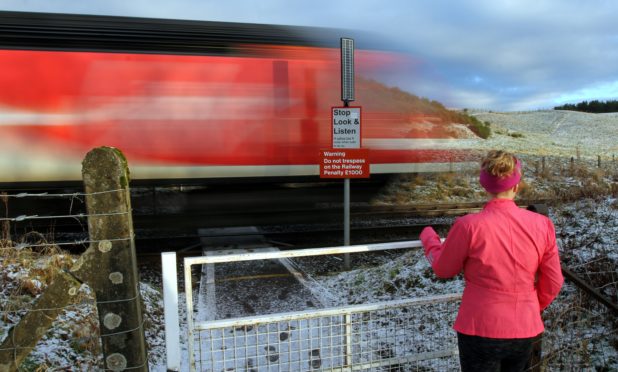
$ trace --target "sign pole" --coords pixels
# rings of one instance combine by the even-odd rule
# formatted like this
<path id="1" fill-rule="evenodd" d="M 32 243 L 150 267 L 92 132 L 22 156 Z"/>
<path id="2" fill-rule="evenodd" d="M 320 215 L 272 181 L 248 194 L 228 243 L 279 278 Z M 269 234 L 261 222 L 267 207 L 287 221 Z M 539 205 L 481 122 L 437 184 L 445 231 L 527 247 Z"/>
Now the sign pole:
<path id="1" fill-rule="evenodd" d="M 341 50 L 341 98 L 345 107 L 349 107 L 349 101 L 353 101 L 355 98 L 354 54 L 354 40 L 350 38 L 340 38 Z M 346 177 L 344 181 L 344 246 L 350 246 L 350 178 Z M 349 252 L 344 255 L 344 269 L 349 270 L 351 266 Z"/>
<path id="2" fill-rule="evenodd" d="M 348 246 L 351 244 L 350 241 L 350 178 L 346 177 L 344 180 L 344 246 Z M 344 267 L 347 271 L 351 268 L 350 257 L 350 253 L 344 253 Z M 349 107 L 348 101 L 346 99 L 344 102 L 344 107 Z"/>
<path id="3" fill-rule="evenodd" d="M 345 178 L 344 181 L 344 245 L 349 247 L 350 243 L 350 178 Z M 344 257 L 344 264 L 346 269 L 350 269 L 350 254 L 345 252 Z"/>
<path id="4" fill-rule="evenodd" d="M 343 204 L 344 212 L 344 246 L 350 246 L 350 210 L 351 204 L 350 197 L 350 178 L 369 178 L 370 174 L 369 154 L 368 149 L 362 148 L 362 130 L 361 125 L 362 107 L 350 107 L 349 102 L 355 100 L 354 91 L 354 40 L 349 38 L 341 38 L 341 95 L 342 107 L 331 107 L 331 124 L 332 146 L 328 149 L 320 149 L 320 178 L 344 178 L 344 200 Z M 344 253 L 344 269 L 349 270 L 351 266 L 349 253 Z"/>

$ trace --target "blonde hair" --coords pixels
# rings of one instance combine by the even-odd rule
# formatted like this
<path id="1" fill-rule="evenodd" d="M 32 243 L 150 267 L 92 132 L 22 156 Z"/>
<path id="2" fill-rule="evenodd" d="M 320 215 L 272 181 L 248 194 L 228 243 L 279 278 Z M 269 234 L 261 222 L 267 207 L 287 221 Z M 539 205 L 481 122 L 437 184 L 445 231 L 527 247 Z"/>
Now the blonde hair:
<path id="1" fill-rule="evenodd" d="M 490 150 L 482 161 L 481 165 L 481 169 L 493 176 L 500 178 L 506 177 L 512 174 L 515 169 L 516 165 L 516 159 L 514 155 L 505 151 L 499 150 Z"/>

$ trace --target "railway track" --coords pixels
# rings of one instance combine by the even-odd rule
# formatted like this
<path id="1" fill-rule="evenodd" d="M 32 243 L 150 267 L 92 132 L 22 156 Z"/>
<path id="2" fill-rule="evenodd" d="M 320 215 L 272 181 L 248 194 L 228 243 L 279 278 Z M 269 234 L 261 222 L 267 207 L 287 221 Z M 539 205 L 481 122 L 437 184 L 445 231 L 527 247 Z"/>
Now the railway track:
<path id="1" fill-rule="evenodd" d="M 179 249 L 196 245 L 196 241 L 203 237 L 198 234 L 199 229 L 220 229 L 228 227 L 250 226 L 255 227 L 269 240 L 280 243 L 283 249 L 286 245 L 297 247 L 309 247 L 318 245 L 341 244 L 343 233 L 343 210 L 341 205 L 331 205 L 317 208 L 297 209 L 274 208 L 267 211 L 249 211 L 229 210 L 225 213 L 214 213 L 210 211 L 181 215 L 135 216 L 134 221 L 138 250 L 155 251 L 172 247 Z M 351 236 L 353 244 L 390 239 L 404 240 L 416 236 L 427 223 L 428 218 L 452 217 L 476 211 L 482 207 L 482 203 L 455 203 L 447 205 L 420 205 L 395 207 L 391 206 L 352 206 L 351 211 Z M 450 223 L 450 219 L 446 222 L 438 220 L 431 223 L 435 225 Z"/>
<path id="2" fill-rule="evenodd" d="M 191 213 L 150 215 L 134 215 L 133 220 L 136 228 L 157 229 L 163 226 L 171 228 L 179 227 L 192 228 L 238 226 L 261 226 L 290 224 L 313 224 L 336 223 L 342 219 L 343 207 L 340 203 L 330 203 L 325 206 L 297 208 L 293 207 L 272 207 L 268 209 L 247 209 L 207 210 L 195 211 Z M 353 221 L 380 219 L 390 219 L 419 218 L 462 215 L 480 210 L 483 203 L 455 203 L 457 204 L 437 205 L 383 206 L 353 205 L 351 209 L 351 217 Z"/>
<path id="3" fill-rule="evenodd" d="M 183 215 L 134 217 L 138 250 L 157 252 L 163 249 L 182 249 L 196 245 L 200 238 L 199 229 L 208 229 L 224 231 L 223 228 L 249 226 L 254 227 L 271 242 L 281 243 L 280 247 L 314 247 L 318 245 L 342 245 L 343 227 L 343 211 L 341 205 L 304 209 L 284 209 L 264 211 L 229 211 L 225 214 L 214 214 L 207 212 Z M 351 207 L 351 244 L 359 244 L 378 241 L 415 239 L 424 226 L 430 225 L 446 231 L 455 217 L 480 210 L 484 203 L 467 203 L 425 204 L 402 206 L 377 206 L 359 205 Z M 520 202 L 519 206 L 526 207 L 529 202 Z M 230 238 L 236 236 L 231 233 Z"/>

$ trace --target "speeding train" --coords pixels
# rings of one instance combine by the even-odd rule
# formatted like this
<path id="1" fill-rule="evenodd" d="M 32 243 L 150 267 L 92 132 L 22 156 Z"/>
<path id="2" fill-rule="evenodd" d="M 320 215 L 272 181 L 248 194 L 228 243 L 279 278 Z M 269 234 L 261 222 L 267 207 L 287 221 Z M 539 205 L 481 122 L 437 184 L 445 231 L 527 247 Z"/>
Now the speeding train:
<path id="1" fill-rule="evenodd" d="M 339 37 L 345 36 L 334 30 L 286 26 L 82 15 L 11 12 L 0 12 L 0 185 L 77 182 L 81 180 L 81 161 L 89 150 L 101 145 L 119 148 L 128 160 L 133 181 L 179 181 L 222 179 L 237 180 L 270 177 L 319 177 L 319 152 L 332 146 L 331 107 L 341 105 Z M 371 175 L 410 172 L 443 171 L 474 158 L 466 149 L 450 148 L 449 133 L 440 130 L 441 120 L 398 104 L 389 94 L 392 90 L 378 83 L 379 76 L 403 70 L 407 56 L 356 39 L 358 47 L 355 53 L 357 106 L 362 108 L 362 147 L 368 148 Z"/>

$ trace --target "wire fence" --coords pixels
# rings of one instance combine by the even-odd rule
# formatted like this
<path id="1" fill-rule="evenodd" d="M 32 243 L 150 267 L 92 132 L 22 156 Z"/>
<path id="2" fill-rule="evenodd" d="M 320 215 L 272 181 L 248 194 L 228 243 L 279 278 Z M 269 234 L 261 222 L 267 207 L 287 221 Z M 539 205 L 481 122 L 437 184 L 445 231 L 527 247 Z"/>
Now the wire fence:
<path id="1" fill-rule="evenodd" d="M 3 280 L 0 294 L 0 370 L 63 368 L 67 367 L 73 370 L 105 370 L 105 365 L 110 370 L 146 370 L 148 361 L 145 355 L 136 357 L 134 344 L 118 350 L 113 345 L 143 337 L 146 320 L 139 311 L 134 314 L 130 310 L 142 308 L 141 299 L 135 273 L 131 270 L 134 260 L 133 229 L 130 225 L 131 213 L 127 187 L 112 190 L 70 193 L 22 193 L 10 195 L 2 193 L 0 201 L 4 203 L 5 216 L 0 219 L 0 276 Z M 67 218 L 81 221 L 87 219 L 92 231 L 80 222 L 81 229 L 91 238 L 57 241 L 53 232 L 48 235 L 34 231 L 18 232 L 25 230 L 14 227 L 36 221 L 48 221 L 52 227 L 56 220 Z M 24 204 L 12 209 L 14 200 L 33 199 L 30 205 L 36 207 L 41 199 L 68 199 L 69 213 L 27 214 L 9 216 L 7 211 L 22 208 Z M 121 175 L 113 182 L 119 182 L 126 169 L 115 150 L 101 148 L 88 153 L 93 159 L 100 155 L 112 160 L 107 167 L 98 169 L 88 168 L 91 182 L 85 182 L 87 190 L 97 189 L 98 173 L 102 170 Z M 86 204 L 91 213 L 72 213 L 75 200 Z M 88 246 L 86 251 L 78 257 L 62 249 L 68 247 Z M 53 210 L 60 210 L 62 203 L 58 203 Z M 106 289 L 111 285 L 117 289 Z"/>
<path id="2" fill-rule="evenodd" d="M 53 237 L 47 238 L 44 234 L 37 232 L 34 240 L 31 234 L 23 234 L 20 236 L 11 233 L 10 223 L 21 223 L 35 220 L 40 221 L 49 221 L 49 225 L 53 226 L 52 222 L 61 219 L 72 219 L 83 221 L 90 217 L 100 217 L 129 215 L 131 212 L 124 211 L 101 213 L 71 213 L 73 205 L 69 205 L 69 214 L 47 215 L 20 215 L 11 217 L 5 216 L 0 218 L 0 224 L 4 225 L 2 231 L 0 238 L 4 241 L 0 246 L 0 250 L 19 250 L 27 248 L 34 248 L 38 249 L 62 247 L 82 246 L 105 241 L 124 241 L 132 239 L 132 237 L 95 240 L 87 239 L 79 239 L 63 241 L 58 241 Z M 91 196 L 107 194 L 112 194 L 127 191 L 124 189 L 115 189 L 115 190 L 87 193 L 82 192 L 64 193 L 51 193 L 47 192 L 37 193 L 28 193 L 24 192 L 15 194 L 10 194 L 4 193 L 0 194 L 0 201 L 5 204 L 5 211 L 10 204 L 11 199 L 79 199 L 82 203 L 85 196 Z M 87 232 L 85 226 L 82 224 L 84 232 Z"/>
<path id="3" fill-rule="evenodd" d="M 607 371 L 618 370 L 618 320 L 615 314 L 605 306 L 594 300 L 585 292 L 572 283 L 567 281 L 556 301 L 546 310 L 543 315 L 546 327 L 542 342 L 543 356 L 536 366 L 547 371 Z"/>
<path id="4" fill-rule="evenodd" d="M 60 218 L 71 218 L 84 220 L 90 216 L 84 213 L 76 214 L 64 214 L 43 216 L 35 215 L 21 215 L 14 217 L 1 217 L 0 222 L 3 226 L 0 247 L 0 267 L 2 267 L 3 284 L 0 290 L 0 342 L 4 342 L 10 328 L 17 324 L 29 314 L 40 313 L 46 316 L 58 317 L 55 324 L 66 324 L 51 327 L 37 347 L 20 345 L 15 339 L 10 340 L 10 348 L 0 348 L 0 352 L 5 351 L 12 352 L 15 361 L 18 350 L 32 350 L 33 356 L 48 353 L 47 357 L 38 358 L 49 367 L 58 367 L 63 364 L 54 362 L 55 349 L 46 349 L 46 345 L 54 343 L 65 344 L 69 350 L 76 348 L 91 356 L 78 361 L 84 369 L 101 366 L 102 357 L 99 327 L 94 296 L 87 284 L 80 287 L 75 295 L 74 303 L 62 307 L 44 308 L 32 308 L 35 302 L 55 277 L 57 270 L 69 270 L 77 258 L 65 252 L 61 248 L 101 243 L 107 239 L 98 240 L 84 239 L 58 241 L 52 236 L 37 232 L 32 232 L 19 235 L 12 231 L 10 224 L 26 223 L 30 220 L 46 220 L 53 221 Z M 84 197 L 101 193 L 45 193 L 34 193 L 2 194 L 0 200 L 4 202 L 6 211 L 11 205 L 11 201 L 17 199 L 72 199 L 79 198 L 81 202 Z M 114 193 L 125 190 L 112 190 L 104 193 Z M 117 241 L 131 239 L 127 238 L 111 239 Z"/>
<path id="5" fill-rule="evenodd" d="M 4 227 L 0 245 L 2 296 L 0 304 L 0 343 L 5 339 L 7 330 L 32 311 L 42 312 L 59 311 L 59 326 L 52 327 L 46 337 L 49 343 L 40 343 L 32 353 L 49 368 L 67 367 L 67 360 L 78 360 L 77 370 L 102 369 L 101 337 L 111 337 L 115 332 L 105 333 L 101 336 L 94 299 L 87 286 L 80 288 L 80 297 L 72 304 L 61 308 L 31 309 L 32 302 L 42 293 L 53 274 L 44 272 L 45 260 L 52 269 L 69 268 L 73 262 L 64 252 L 52 250 L 59 247 L 125 241 L 134 237 L 93 240 L 85 239 L 50 242 L 41 234 L 23 241 L 6 233 Z M 317 317 L 303 322 L 296 320 L 282 321 L 246 328 L 215 329 L 199 332 L 197 343 L 207 345 L 218 345 L 222 347 L 199 361 L 205 366 L 231 366 L 230 345 L 244 342 L 242 363 L 233 365 L 240 369 L 250 367 L 256 370 L 295 370 L 296 366 L 317 369 L 327 369 L 338 364 L 341 359 L 333 356 L 341 339 L 341 315 L 334 317 Z M 616 314 L 590 296 L 587 292 L 568 282 L 558 298 L 544 313 L 546 329 L 543 339 L 543 355 L 538 365 L 550 371 L 575 370 L 618 370 L 618 323 Z M 592 228 L 599 233 L 584 236 L 570 235 L 562 237 L 563 258 L 570 269 L 614 303 L 617 302 L 618 275 L 615 250 L 603 238 L 603 234 L 615 218 L 616 209 L 608 208 L 589 218 L 601 225 Z M 391 331 L 393 323 L 411 331 L 417 331 L 424 323 L 404 318 L 397 323 L 383 320 L 384 314 L 399 320 L 404 313 L 401 309 L 396 317 L 384 310 L 380 313 L 360 315 L 350 323 L 356 329 L 375 330 L 384 325 L 385 341 L 371 338 L 366 347 L 357 341 L 358 360 L 368 363 L 366 370 L 384 370 L 388 355 L 404 356 L 407 351 L 401 346 L 406 338 L 398 336 L 398 327 Z M 452 355 L 438 368 L 416 360 L 406 360 L 399 368 L 397 363 L 391 363 L 392 370 L 457 370 L 456 359 Z M 88 218 L 88 214 L 67 214 L 45 216 L 27 215 L 0 218 L 1 225 L 26 222 L 35 219 L 78 218 Z M 97 194 L 76 193 L 58 194 L 38 193 L 0 196 L 5 203 L 13 198 L 80 198 Z M 69 356 L 53 358 L 57 350 L 47 349 L 45 345 L 76 350 L 82 357 Z M 452 322 L 449 316 L 456 313 L 454 308 L 442 313 L 442 327 L 448 328 Z M 328 342 L 317 342 L 308 329 L 317 328 Z M 128 212 L 90 215 L 96 217 L 114 216 Z M 24 257 L 32 263 L 27 267 L 19 266 Z M 571 220 L 557 218 L 560 224 L 572 224 Z M 136 301 L 136 297 L 114 300 L 120 302 Z M 16 351 L 24 346 L 14 345 Z M 136 369 L 142 366 L 126 366 Z"/>

